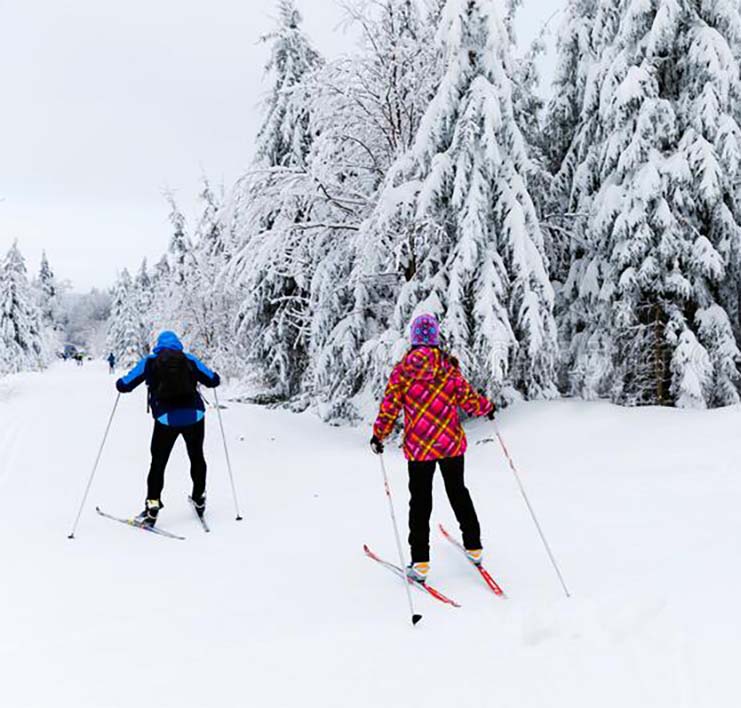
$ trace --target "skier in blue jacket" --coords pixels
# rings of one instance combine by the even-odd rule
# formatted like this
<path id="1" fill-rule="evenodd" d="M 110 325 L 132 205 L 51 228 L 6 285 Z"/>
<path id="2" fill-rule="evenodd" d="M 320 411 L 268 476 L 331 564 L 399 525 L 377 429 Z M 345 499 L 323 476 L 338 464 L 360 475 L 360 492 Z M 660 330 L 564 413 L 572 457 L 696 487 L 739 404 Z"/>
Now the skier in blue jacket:
<path id="1" fill-rule="evenodd" d="M 143 382 L 147 384 L 149 406 L 155 421 L 151 444 L 151 464 L 147 482 L 147 496 L 144 510 L 135 518 L 138 522 L 153 526 L 163 505 L 160 498 L 164 484 L 164 473 L 172 449 L 178 437 L 183 435 L 191 465 L 192 492 L 191 498 L 198 515 L 203 516 L 207 499 L 205 495 L 207 465 L 203 454 L 205 405 L 197 389 L 197 383 L 213 389 L 220 384 L 220 377 L 193 355 L 184 351 L 183 346 L 176 334 L 165 330 L 159 336 L 152 353 L 137 363 L 132 370 L 116 381 L 116 389 L 122 393 L 130 392 Z"/>

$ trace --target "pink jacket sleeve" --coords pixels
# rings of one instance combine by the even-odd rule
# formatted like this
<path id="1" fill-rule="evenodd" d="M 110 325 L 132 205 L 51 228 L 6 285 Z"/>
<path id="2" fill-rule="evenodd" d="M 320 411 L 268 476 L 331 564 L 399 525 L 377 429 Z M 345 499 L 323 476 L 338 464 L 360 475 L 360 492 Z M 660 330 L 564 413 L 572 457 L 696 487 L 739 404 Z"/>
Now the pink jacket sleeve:
<path id="1" fill-rule="evenodd" d="M 398 366 L 394 368 L 387 385 L 383 400 L 380 405 L 379 413 L 373 428 L 373 434 L 380 440 L 386 438 L 392 431 L 396 420 L 401 410 L 403 401 L 404 381 L 401 371 L 401 367 Z"/>
<path id="2" fill-rule="evenodd" d="M 456 376 L 457 401 L 459 406 L 467 413 L 472 416 L 483 416 L 488 414 L 495 408 L 494 403 L 483 395 L 476 392 L 458 369 Z"/>

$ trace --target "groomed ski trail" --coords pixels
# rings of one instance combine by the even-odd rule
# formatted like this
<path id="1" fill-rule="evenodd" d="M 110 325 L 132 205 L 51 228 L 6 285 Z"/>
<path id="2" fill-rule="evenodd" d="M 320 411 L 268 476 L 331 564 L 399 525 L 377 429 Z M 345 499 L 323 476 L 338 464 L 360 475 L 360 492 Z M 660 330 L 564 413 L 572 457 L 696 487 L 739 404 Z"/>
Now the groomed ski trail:
<path id="1" fill-rule="evenodd" d="M 485 548 L 511 599 L 495 603 L 471 570 L 435 530 L 436 523 L 457 529 L 438 474 L 431 534 L 431 583 L 447 590 L 464 608 L 455 611 L 431 600 L 423 602 L 424 621 L 412 630 L 406 615 L 401 585 L 357 552 L 368 538 L 381 557 L 396 557 L 386 500 L 368 444 L 369 427 L 334 429 L 312 416 L 229 403 L 223 414 L 244 520 L 236 523 L 217 421 L 207 413 L 208 515 L 218 532 L 201 533 L 186 499 L 191 485 L 182 441 L 177 442 L 167 473 L 161 526 L 188 538 L 177 543 L 123 530 L 98 518 L 94 506 L 125 515 L 138 513 L 143 503 L 151 428 L 143 390 L 122 398 L 75 541 L 67 536 L 116 394 L 103 362 L 80 367 L 59 363 L 46 373 L 11 376 L 0 385 L 0 490 L 3 494 L 0 534 L 3 580 L 0 584 L 0 705 L 15 708 L 127 708 L 153 698 L 163 708 L 239 707 L 408 708 L 564 707 L 731 708 L 736 697 L 735 664 L 741 648 L 741 620 L 735 590 L 739 583 L 738 540 L 741 535 L 741 414 L 738 408 L 701 412 L 649 409 L 625 410 L 603 403 L 559 402 L 521 404 L 500 414 L 499 423 L 575 597 L 565 600 L 497 445 L 470 445 L 465 475 L 481 520 Z M 407 502 L 405 461 L 394 445 L 388 444 L 387 463 L 401 522 Z M 470 442 L 493 435 L 485 420 L 468 426 Z"/>

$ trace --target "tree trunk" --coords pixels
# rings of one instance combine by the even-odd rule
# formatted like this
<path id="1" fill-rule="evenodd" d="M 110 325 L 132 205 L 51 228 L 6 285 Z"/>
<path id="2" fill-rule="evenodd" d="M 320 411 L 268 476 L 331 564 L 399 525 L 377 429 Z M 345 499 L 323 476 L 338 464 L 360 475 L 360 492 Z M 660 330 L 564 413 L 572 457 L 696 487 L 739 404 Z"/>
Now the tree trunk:
<path id="1" fill-rule="evenodd" d="M 663 333 L 664 328 L 661 316 L 661 308 L 657 302 L 654 306 L 654 344 L 656 396 L 658 404 L 661 406 L 665 405 L 665 383 L 664 340 Z"/>

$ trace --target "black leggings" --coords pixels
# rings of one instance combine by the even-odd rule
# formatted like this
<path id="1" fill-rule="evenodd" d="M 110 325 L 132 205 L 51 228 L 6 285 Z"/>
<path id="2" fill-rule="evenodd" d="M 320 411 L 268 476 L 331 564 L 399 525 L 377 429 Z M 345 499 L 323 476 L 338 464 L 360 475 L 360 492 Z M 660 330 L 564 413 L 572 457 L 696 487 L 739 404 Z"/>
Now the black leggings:
<path id="1" fill-rule="evenodd" d="M 409 540 L 412 562 L 429 562 L 429 525 L 433 502 L 433 478 L 436 464 L 439 463 L 447 495 L 462 532 L 464 546 L 468 549 L 481 549 L 480 527 L 472 500 L 464 482 L 464 456 L 423 462 L 408 461 L 410 494 L 409 517 Z"/>
<path id="2" fill-rule="evenodd" d="M 160 499 L 164 483 L 164 473 L 170 454 L 177 439 L 181 434 L 184 439 L 191 466 L 190 471 L 193 486 L 192 493 L 193 499 L 198 499 L 204 495 L 205 491 L 207 467 L 203 452 L 203 446 L 205 431 L 205 421 L 202 420 L 196 424 L 184 427 L 172 427 L 164 425 L 156 421 L 154 427 L 151 444 L 151 465 L 147 481 L 147 499 Z"/>

